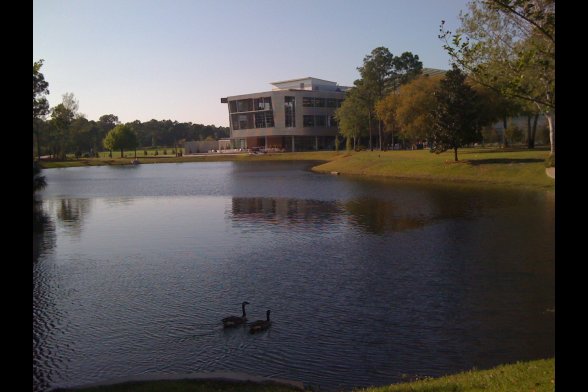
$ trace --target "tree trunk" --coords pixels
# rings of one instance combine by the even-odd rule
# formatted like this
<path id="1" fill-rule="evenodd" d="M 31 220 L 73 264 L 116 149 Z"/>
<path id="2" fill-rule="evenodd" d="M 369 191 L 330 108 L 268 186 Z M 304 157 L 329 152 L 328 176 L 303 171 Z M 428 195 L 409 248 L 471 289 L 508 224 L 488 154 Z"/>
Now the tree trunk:
<path id="1" fill-rule="evenodd" d="M 391 132 L 391 150 L 394 151 L 394 127 L 392 127 Z"/>
<path id="2" fill-rule="evenodd" d="M 504 148 L 508 147 L 506 136 L 507 126 L 507 116 L 504 116 L 503 119 L 503 124 L 502 143 L 502 147 Z"/>
<path id="3" fill-rule="evenodd" d="M 134 158 L 136 161 L 137 157 L 137 151 L 135 147 L 134 154 Z"/>
<path id="4" fill-rule="evenodd" d="M 555 120 L 550 112 L 548 112 L 544 114 L 546 116 L 549 128 L 550 144 L 550 153 L 552 156 L 555 152 Z"/>
<path id="5" fill-rule="evenodd" d="M 454 147 L 454 161 L 457 162 L 458 160 L 458 153 L 457 155 L 458 148 L 456 147 Z"/>
<path id="6" fill-rule="evenodd" d="M 36 137 L 37 156 L 39 161 L 40 161 L 41 157 L 40 150 L 40 145 L 39 136 L 38 127 L 36 127 L 34 121 L 33 123 L 34 133 Z"/>
<path id="7" fill-rule="evenodd" d="M 382 121 L 380 120 L 378 120 L 378 124 L 379 140 L 379 150 L 382 151 L 382 131 L 381 127 Z"/>
<path id="8" fill-rule="evenodd" d="M 121 147 L 121 158 L 124 158 L 124 151 Z"/>
<path id="9" fill-rule="evenodd" d="M 537 126 L 539 115 L 539 113 L 536 113 L 534 117 L 532 132 L 533 147 L 534 149 L 536 134 Z"/>
<path id="10" fill-rule="evenodd" d="M 371 117 L 371 113 L 369 113 L 368 116 L 369 135 L 369 148 L 372 152 L 373 151 L 372 140 L 372 126 Z"/>
<path id="11" fill-rule="evenodd" d="M 532 135 L 531 119 L 531 115 L 529 114 L 527 114 L 527 144 L 529 149 L 533 148 L 532 146 L 533 144 L 531 135 Z"/>

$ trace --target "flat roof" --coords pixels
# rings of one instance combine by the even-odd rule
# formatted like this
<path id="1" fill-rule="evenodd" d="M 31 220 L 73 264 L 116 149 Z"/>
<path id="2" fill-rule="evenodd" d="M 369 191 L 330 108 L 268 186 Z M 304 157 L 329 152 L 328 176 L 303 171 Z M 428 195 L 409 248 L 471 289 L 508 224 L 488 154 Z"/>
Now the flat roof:
<path id="1" fill-rule="evenodd" d="M 335 82 L 326 80 L 308 76 L 310 77 L 306 77 L 279 81 L 269 83 L 273 85 L 280 84 L 289 83 L 299 81 L 308 80 L 312 80 L 317 81 L 324 82 L 327 84 L 334 85 L 338 84 Z"/>

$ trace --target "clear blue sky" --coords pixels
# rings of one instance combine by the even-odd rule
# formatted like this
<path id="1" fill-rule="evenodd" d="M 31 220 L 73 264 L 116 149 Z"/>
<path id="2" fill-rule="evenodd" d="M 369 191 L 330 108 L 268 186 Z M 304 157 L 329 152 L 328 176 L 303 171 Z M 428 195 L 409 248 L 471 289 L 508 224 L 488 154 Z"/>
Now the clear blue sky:
<path id="1" fill-rule="evenodd" d="M 79 110 L 90 120 L 97 120 L 102 114 L 116 114 L 122 122 L 171 119 L 177 121 L 228 126 L 228 109 L 220 101 L 220 97 L 272 90 L 269 82 L 311 76 L 350 85 L 359 77 L 357 67 L 362 65 L 363 58 L 378 46 L 385 46 L 396 56 L 407 50 L 419 56 L 425 67 L 449 69 L 449 59 L 437 37 L 441 19 L 453 30 L 459 26 L 458 13 L 466 8 L 467 0 L 224 0 L 33 0 L 33 61 L 45 59 L 42 71 L 49 84 L 51 106 L 61 103 L 63 93 L 72 92 L 79 101 Z"/>

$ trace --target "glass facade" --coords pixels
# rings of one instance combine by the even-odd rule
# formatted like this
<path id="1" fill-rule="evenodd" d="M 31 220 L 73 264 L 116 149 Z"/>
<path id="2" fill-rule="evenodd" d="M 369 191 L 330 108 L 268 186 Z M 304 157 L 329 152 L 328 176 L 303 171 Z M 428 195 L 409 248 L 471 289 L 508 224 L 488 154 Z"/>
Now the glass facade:
<path id="1" fill-rule="evenodd" d="M 334 115 L 325 115 L 322 114 L 318 115 L 303 115 L 303 127 L 328 127 L 330 128 L 338 126 L 337 125 Z"/>
<path id="2" fill-rule="evenodd" d="M 285 117 L 285 127 L 294 127 L 296 126 L 295 117 L 295 103 L 296 101 L 294 96 L 286 96 L 285 99 L 284 103 Z"/>
<path id="3" fill-rule="evenodd" d="M 333 108 L 340 107 L 343 100 L 334 98 L 303 97 L 303 107 L 316 107 L 320 108 L 324 107 Z"/>
<path id="4" fill-rule="evenodd" d="M 229 101 L 229 110 L 231 114 L 231 121 L 233 129 L 237 130 L 274 127 L 274 121 L 271 97 L 261 97 L 259 98 L 253 98 Z"/>

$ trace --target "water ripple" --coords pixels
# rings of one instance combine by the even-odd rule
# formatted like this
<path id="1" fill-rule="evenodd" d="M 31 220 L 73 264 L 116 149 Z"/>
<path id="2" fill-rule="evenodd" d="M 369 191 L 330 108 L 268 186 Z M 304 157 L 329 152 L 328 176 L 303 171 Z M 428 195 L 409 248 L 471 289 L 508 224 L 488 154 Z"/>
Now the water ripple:
<path id="1" fill-rule="evenodd" d="M 33 389 L 38 391 L 154 372 L 173 374 L 206 371 L 227 370 L 298 380 L 325 391 L 349 390 L 354 387 L 388 384 L 416 376 L 432 376 L 507 362 L 552 356 L 554 347 L 554 308 L 553 199 L 533 193 L 497 190 L 463 190 L 441 187 L 360 181 L 338 176 L 317 176 L 287 162 L 270 167 L 216 163 L 212 165 L 151 165 L 126 171 L 106 168 L 48 171 L 44 208 L 55 225 L 33 264 Z M 247 326 L 223 330 L 221 318 L 241 312 L 240 303 L 246 299 L 249 322 L 263 318 L 270 308 L 273 324 L 269 330 L 250 336 Z"/>

